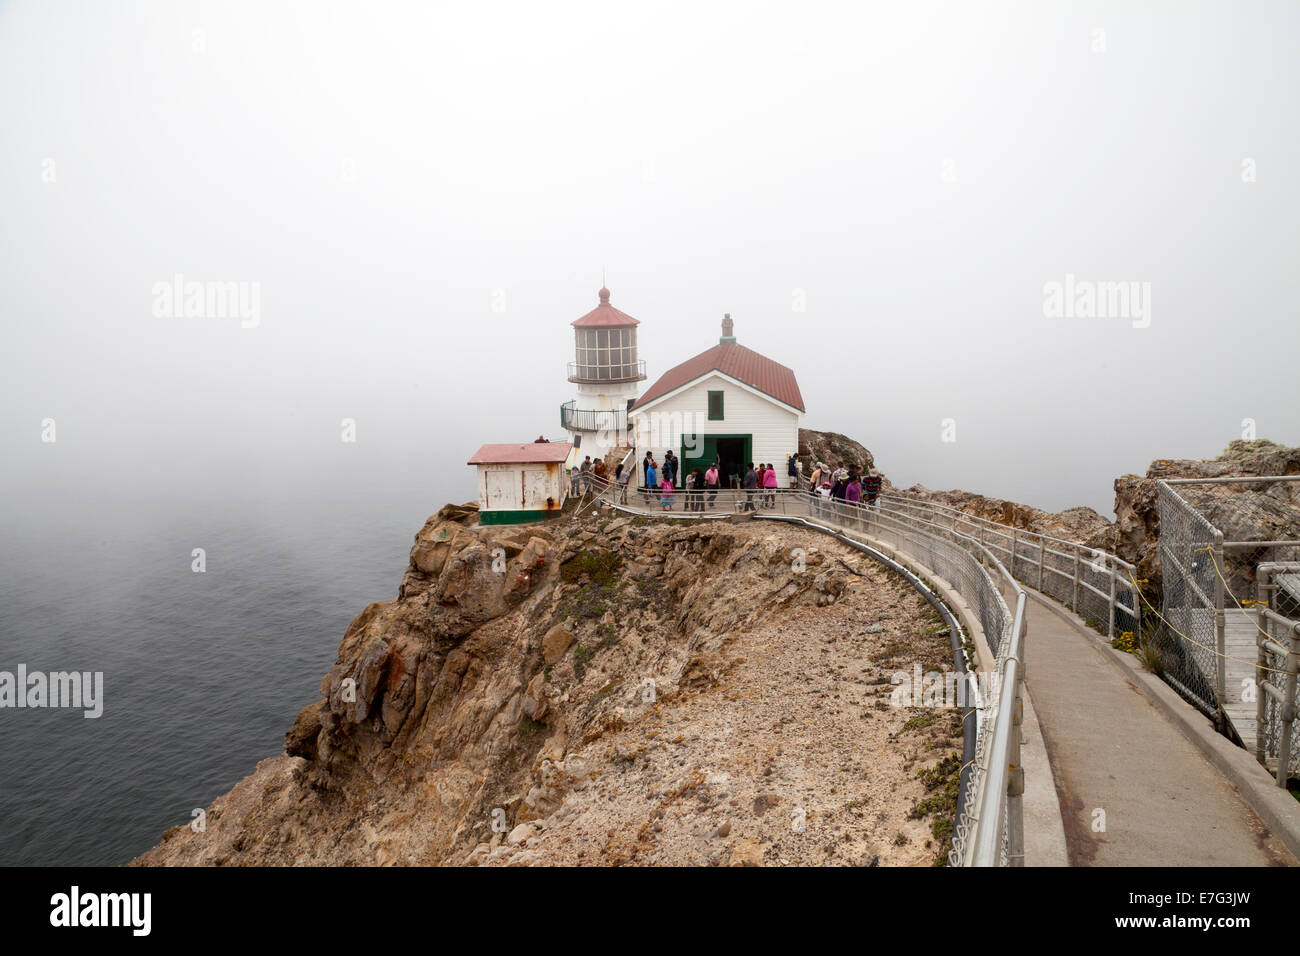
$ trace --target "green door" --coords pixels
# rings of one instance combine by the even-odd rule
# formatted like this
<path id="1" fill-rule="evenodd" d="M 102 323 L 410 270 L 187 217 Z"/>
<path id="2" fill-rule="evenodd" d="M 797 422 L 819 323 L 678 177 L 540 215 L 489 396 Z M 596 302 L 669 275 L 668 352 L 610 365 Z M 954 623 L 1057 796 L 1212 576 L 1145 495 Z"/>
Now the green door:
<path id="1" fill-rule="evenodd" d="M 729 475 L 734 473 L 742 476 L 752 455 L 752 436 L 748 434 L 683 436 L 680 458 L 682 465 L 680 486 L 684 486 L 685 476 L 697 468 L 703 473 L 715 461 L 720 462 L 720 484 L 726 486 Z"/>

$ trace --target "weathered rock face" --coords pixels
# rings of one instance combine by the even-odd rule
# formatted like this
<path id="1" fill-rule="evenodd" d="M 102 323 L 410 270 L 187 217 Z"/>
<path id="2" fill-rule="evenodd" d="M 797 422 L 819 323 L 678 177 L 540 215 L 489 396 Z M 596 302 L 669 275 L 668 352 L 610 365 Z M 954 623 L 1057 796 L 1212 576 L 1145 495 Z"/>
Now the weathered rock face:
<path id="1" fill-rule="evenodd" d="M 1153 462 L 1144 476 L 1128 475 L 1115 479 L 1116 554 L 1136 565 L 1153 593 L 1160 592 L 1159 544 L 1160 524 L 1157 480 L 1173 478 L 1211 478 L 1255 475 L 1272 476 L 1300 474 L 1300 447 L 1286 447 L 1267 440 L 1235 441 L 1218 458 L 1206 460 L 1180 460 L 1160 459 Z M 1234 484 L 1223 485 L 1177 486 L 1178 493 L 1231 540 L 1300 539 L 1300 481 L 1263 486 Z"/>
<path id="2" fill-rule="evenodd" d="M 864 470 L 875 466 L 874 456 L 867 448 L 856 441 L 844 435 L 838 433 L 799 428 L 799 453 L 805 474 L 810 474 L 817 461 L 825 462 L 829 467 L 834 468 L 838 462 L 843 461 L 849 466 L 856 466 Z"/>
<path id="3" fill-rule="evenodd" d="M 285 736 L 285 755 L 268 760 L 209 809 L 204 834 L 178 826 L 138 862 L 149 864 L 457 863 L 492 834 L 486 825 L 497 807 L 523 843 L 531 837 L 518 828 L 554 813 L 578 774 L 565 755 L 623 726 L 627 708 L 640 706 L 647 679 L 659 704 L 714 685 L 732 665 L 728 650 L 765 616 L 791 607 L 832 610 L 854 573 L 808 542 L 826 540 L 810 532 L 759 522 L 706 522 L 685 526 L 591 515 L 520 528 L 479 527 L 472 509 L 450 507 L 438 513 L 417 533 L 397 600 L 370 604 L 346 629 L 335 664 L 321 682 L 322 699 L 306 706 Z M 790 535 L 807 537 L 809 550 L 796 569 Z"/>

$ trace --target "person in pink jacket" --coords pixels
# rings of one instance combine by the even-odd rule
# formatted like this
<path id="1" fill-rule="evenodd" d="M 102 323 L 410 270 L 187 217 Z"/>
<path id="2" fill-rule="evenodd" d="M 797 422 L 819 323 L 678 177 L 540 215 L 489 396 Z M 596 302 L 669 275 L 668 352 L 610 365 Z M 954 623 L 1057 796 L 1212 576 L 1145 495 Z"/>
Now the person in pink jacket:
<path id="1" fill-rule="evenodd" d="M 774 508 L 776 503 L 776 497 L 775 490 L 778 486 L 777 472 L 771 463 L 768 463 L 765 471 L 763 475 L 763 486 L 766 491 L 766 506 Z"/>
<path id="2" fill-rule="evenodd" d="M 664 510 L 671 510 L 673 505 L 673 499 L 674 485 L 672 479 L 666 477 L 661 480 L 659 487 L 660 495 L 660 504 Z"/>

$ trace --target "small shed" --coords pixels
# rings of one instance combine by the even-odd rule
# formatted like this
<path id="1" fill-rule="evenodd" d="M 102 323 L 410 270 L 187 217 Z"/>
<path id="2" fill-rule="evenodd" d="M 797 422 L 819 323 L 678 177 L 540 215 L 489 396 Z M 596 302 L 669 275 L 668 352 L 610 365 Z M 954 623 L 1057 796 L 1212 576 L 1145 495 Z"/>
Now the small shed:
<path id="1" fill-rule="evenodd" d="M 564 463 L 572 447 L 570 442 L 539 441 L 523 444 L 487 444 L 478 449 L 467 463 L 477 467 L 478 498 L 480 506 L 480 521 L 483 525 L 524 523 L 543 520 L 551 514 L 559 512 L 565 500 L 569 483 L 564 472 Z"/>

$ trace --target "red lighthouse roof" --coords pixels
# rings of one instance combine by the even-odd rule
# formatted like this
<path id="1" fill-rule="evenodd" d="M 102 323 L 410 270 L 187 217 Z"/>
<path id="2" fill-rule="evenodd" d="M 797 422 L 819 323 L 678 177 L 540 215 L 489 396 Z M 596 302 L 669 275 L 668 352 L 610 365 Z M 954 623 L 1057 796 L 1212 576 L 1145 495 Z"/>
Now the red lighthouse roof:
<path id="1" fill-rule="evenodd" d="M 599 291 L 599 297 L 600 303 L 595 309 L 570 324 L 574 327 L 581 328 L 594 328 L 627 327 L 639 325 L 639 321 L 614 307 L 610 303 L 610 291 L 603 287 Z"/>

